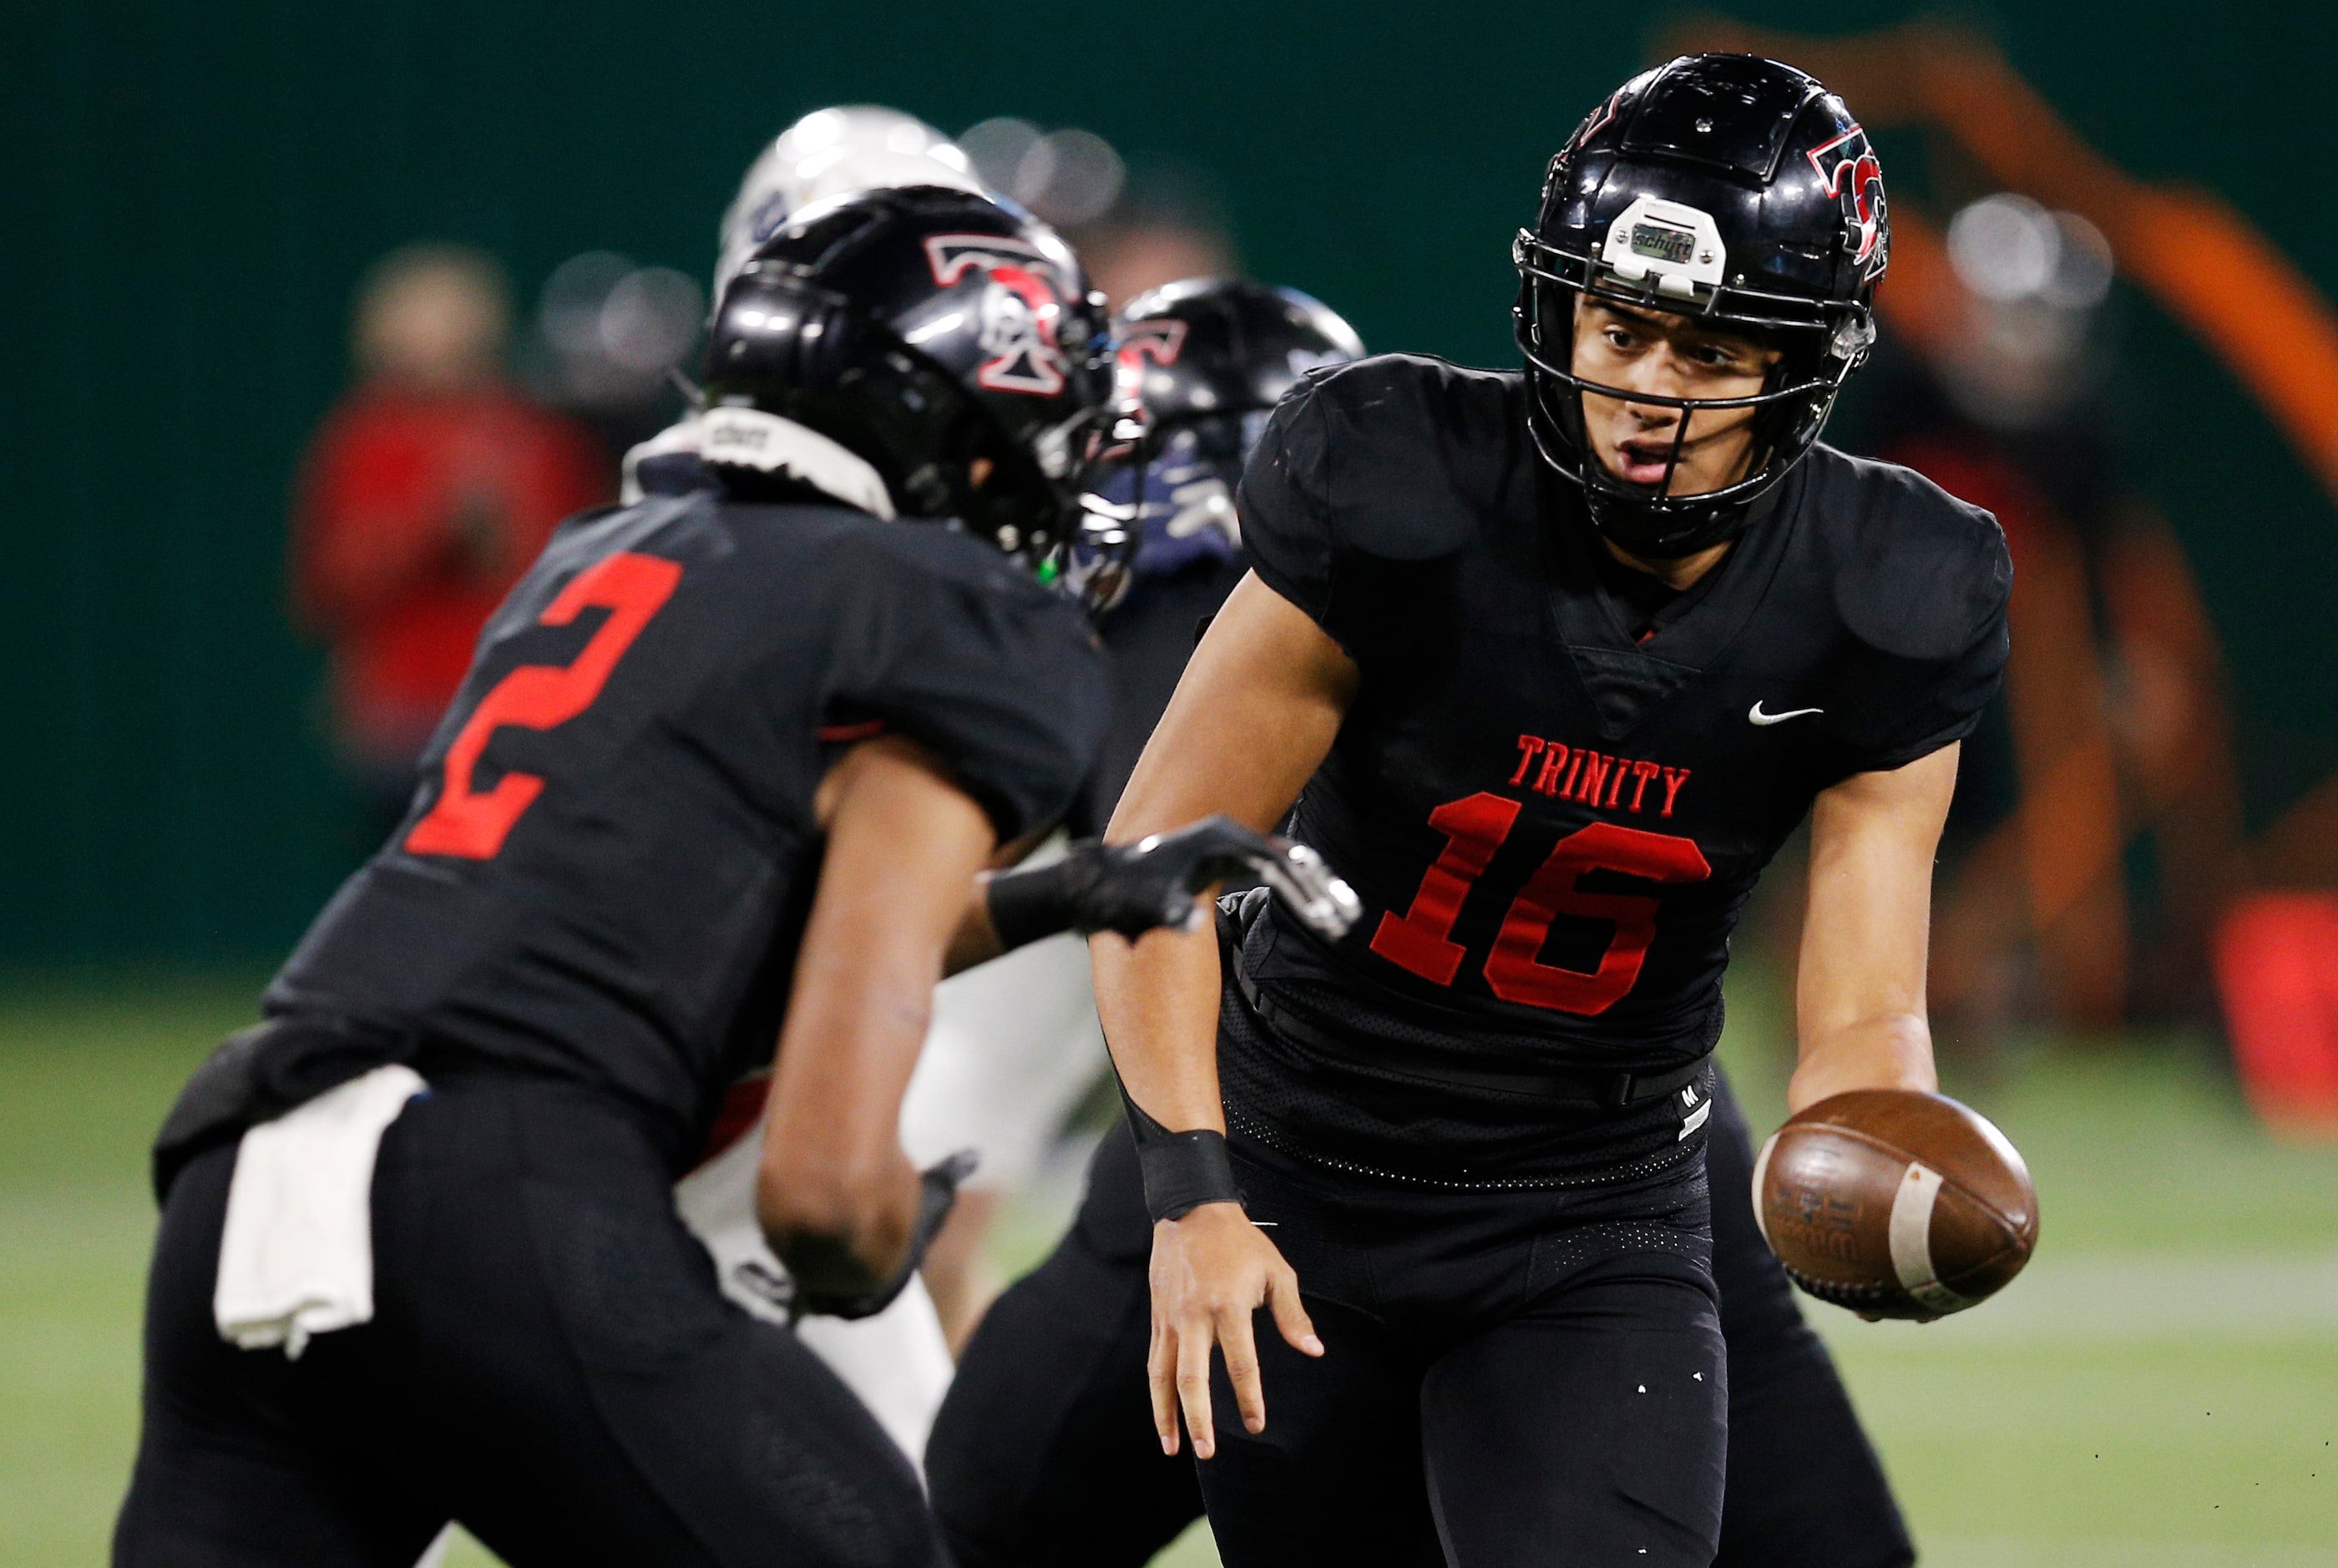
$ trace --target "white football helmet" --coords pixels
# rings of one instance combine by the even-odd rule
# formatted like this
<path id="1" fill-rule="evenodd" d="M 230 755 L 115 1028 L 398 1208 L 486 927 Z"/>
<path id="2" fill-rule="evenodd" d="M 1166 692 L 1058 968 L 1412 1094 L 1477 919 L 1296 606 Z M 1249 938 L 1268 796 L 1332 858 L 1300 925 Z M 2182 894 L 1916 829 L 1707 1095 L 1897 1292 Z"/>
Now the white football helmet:
<path id="1" fill-rule="evenodd" d="M 879 187 L 938 185 L 987 195 L 965 153 L 933 127 L 908 114 L 879 105 L 827 107 L 807 113 L 780 134 L 752 163 L 722 222 L 712 298 L 718 305 L 724 289 L 755 250 L 796 211 L 815 201 Z"/>

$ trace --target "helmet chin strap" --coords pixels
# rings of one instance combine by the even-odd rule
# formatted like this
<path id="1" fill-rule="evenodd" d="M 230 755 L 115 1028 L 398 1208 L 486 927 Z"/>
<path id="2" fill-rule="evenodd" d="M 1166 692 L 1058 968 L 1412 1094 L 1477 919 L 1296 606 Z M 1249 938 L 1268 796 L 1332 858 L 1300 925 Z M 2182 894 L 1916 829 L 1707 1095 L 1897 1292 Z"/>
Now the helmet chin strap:
<path id="1" fill-rule="evenodd" d="M 1546 468 L 1574 485 L 1582 497 L 1587 520 L 1595 529 L 1629 554 L 1649 561 L 1677 561 L 1742 534 L 1754 514 L 1778 494 L 1775 484 L 1737 503 L 1720 506 L 1678 537 L 1667 537 L 1655 530 L 1655 518 L 1635 519 L 1617 515 L 1632 502 L 1587 476 L 1586 470 L 1600 461 L 1588 451 L 1587 434 L 1569 442 L 1585 449 L 1580 452 L 1554 450 L 1545 418 L 1528 417 L 1528 434 Z M 1528 394 L 1539 403 L 1544 392 L 1537 387 Z M 1547 423 L 1559 423 L 1555 414 Z"/>

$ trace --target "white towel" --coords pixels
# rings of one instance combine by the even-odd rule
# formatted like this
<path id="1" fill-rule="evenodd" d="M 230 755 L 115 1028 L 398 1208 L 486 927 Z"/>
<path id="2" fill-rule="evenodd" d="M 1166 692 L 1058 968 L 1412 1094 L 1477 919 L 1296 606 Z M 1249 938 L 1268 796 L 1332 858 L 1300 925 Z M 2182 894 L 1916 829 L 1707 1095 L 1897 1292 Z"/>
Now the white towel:
<path id="1" fill-rule="evenodd" d="M 426 1082 L 409 1067 L 390 1064 L 363 1074 L 242 1135 L 228 1198 L 213 1304 L 215 1322 L 221 1338 L 245 1349 L 281 1347 L 289 1358 L 298 1359 L 311 1336 L 370 1321 L 374 1308 L 369 1198 L 380 1138 Z"/>

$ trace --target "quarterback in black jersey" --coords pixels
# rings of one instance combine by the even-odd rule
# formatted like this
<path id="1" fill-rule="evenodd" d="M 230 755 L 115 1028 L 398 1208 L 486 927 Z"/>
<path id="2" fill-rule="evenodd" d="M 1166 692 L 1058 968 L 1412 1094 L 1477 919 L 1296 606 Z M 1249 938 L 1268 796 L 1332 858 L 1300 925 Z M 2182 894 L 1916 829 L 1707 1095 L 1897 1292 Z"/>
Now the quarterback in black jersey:
<path id="1" fill-rule="evenodd" d="M 1145 1431 L 1149 1220 L 1135 1145 L 1123 1126 L 1097 1151 L 1075 1223 L 1046 1260 L 993 1304 L 960 1360 L 924 1452 L 928 1493 L 958 1568 L 1141 1568 L 1203 1511 L 1192 1460 L 1163 1453 Z M 1244 459 L 1264 432 L 1268 414 L 1303 373 L 1361 358 L 1363 348 L 1345 322 L 1303 294 L 1237 280 L 1190 279 L 1132 301 L 1116 327 L 1121 386 L 1138 399 L 1147 431 L 1140 484 L 1144 535 L 1130 595 L 1101 621 L 1114 693 L 1098 815 L 1107 815 L 1191 654 L 1196 619 L 1216 612 L 1242 573 L 1227 519 Z M 1915 1555 L 1889 1486 L 1822 1342 L 1803 1319 L 1786 1276 L 1761 1236 L 1750 1200 L 1754 1152 L 1744 1118 L 1718 1072 L 1707 1136 L 1720 1321 L 1731 1367 L 1728 1408 L 1731 1444 L 1717 1564 L 1724 1568 L 1911 1568 Z M 1619 568 L 1615 587 L 1631 593 L 1656 579 Z"/>
<path id="2" fill-rule="evenodd" d="M 1551 164 L 1536 227 L 1518 237 L 1521 377 L 1389 356 L 1312 377 L 1279 408 L 1246 473 L 1238 502 L 1251 570 L 1203 641 L 1117 808 L 1110 836 L 1131 838 L 1208 810 L 1262 826 L 1290 818 L 1355 882 L 1364 918 L 1332 944 L 1245 903 L 1221 936 L 1095 944 L 1099 1008 L 1129 1102 L 1152 1218 L 1154 1417 L 1164 1447 L 1187 1431 L 1226 1562 L 1707 1564 L 1717 1550 L 1728 1375 L 1716 1321 L 1704 1148 L 1729 932 L 1761 868 L 1807 814 L 1813 857 L 1799 985 L 1797 1108 L 1850 1088 L 1934 1086 L 1922 990 L 1931 863 L 1964 736 L 1999 681 L 2010 567 L 1994 522 L 1905 470 L 1854 460 L 1816 444 L 1833 396 L 1873 341 L 1870 299 L 1889 252 L 1881 167 L 1844 104 L 1800 71 L 1746 56 L 1703 55 L 1636 77 L 1592 113 Z"/>
<path id="3" fill-rule="evenodd" d="M 792 1336 L 727 1302 L 670 1196 L 736 1078 L 773 1063 L 758 1208 L 803 1311 L 864 1316 L 898 1293 L 948 1207 L 960 1165 L 915 1171 L 898 1145 L 898 1109 L 940 974 L 1063 928 L 1140 930 L 1191 919 L 1194 891 L 1233 868 L 1261 867 L 1305 896 L 1312 867 L 1258 857 L 1254 837 L 1212 825 L 1130 851 L 1087 847 L 1044 871 L 976 881 L 979 869 L 1063 814 L 1095 760 L 1106 703 L 1092 634 L 1076 600 L 1036 579 L 1101 589 L 1112 581 L 1117 525 L 1088 526 L 1072 477 L 1107 389 L 1103 309 L 1060 239 L 977 195 L 918 188 L 817 206 L 763 245 L 723 298 L 710 338 L 703 456 L 720 487 L 572 518 L 488 625 L 406 822 L 326 909 L 266 994 L 267 1022 L 223 1044 L 189 1083 L 155 1146 L 162 1219 L 148 1299 L 144 1431 L 113 1553 L 117 1564 L 410 1564 L 451 1516 L 514 1563 L 938 1564 L 946 1560 L 912 1468 L 868 1413 Z"/>

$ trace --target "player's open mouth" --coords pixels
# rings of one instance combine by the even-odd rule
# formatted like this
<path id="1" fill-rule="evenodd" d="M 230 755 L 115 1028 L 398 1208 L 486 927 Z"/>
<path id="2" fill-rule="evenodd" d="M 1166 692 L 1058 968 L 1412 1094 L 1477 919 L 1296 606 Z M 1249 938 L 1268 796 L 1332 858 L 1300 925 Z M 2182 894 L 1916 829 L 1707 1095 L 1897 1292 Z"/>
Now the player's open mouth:
<path id="1" fill-rule="evenodd" d="M 1627 440 L 1617 443 L 1616 460 L 1616 476 L 1628 484 L 1653 486 L 1663 484 L 1673 458 L 1674 447 L 1672 436 L 1668 434 L 1660 439 Z"/>

